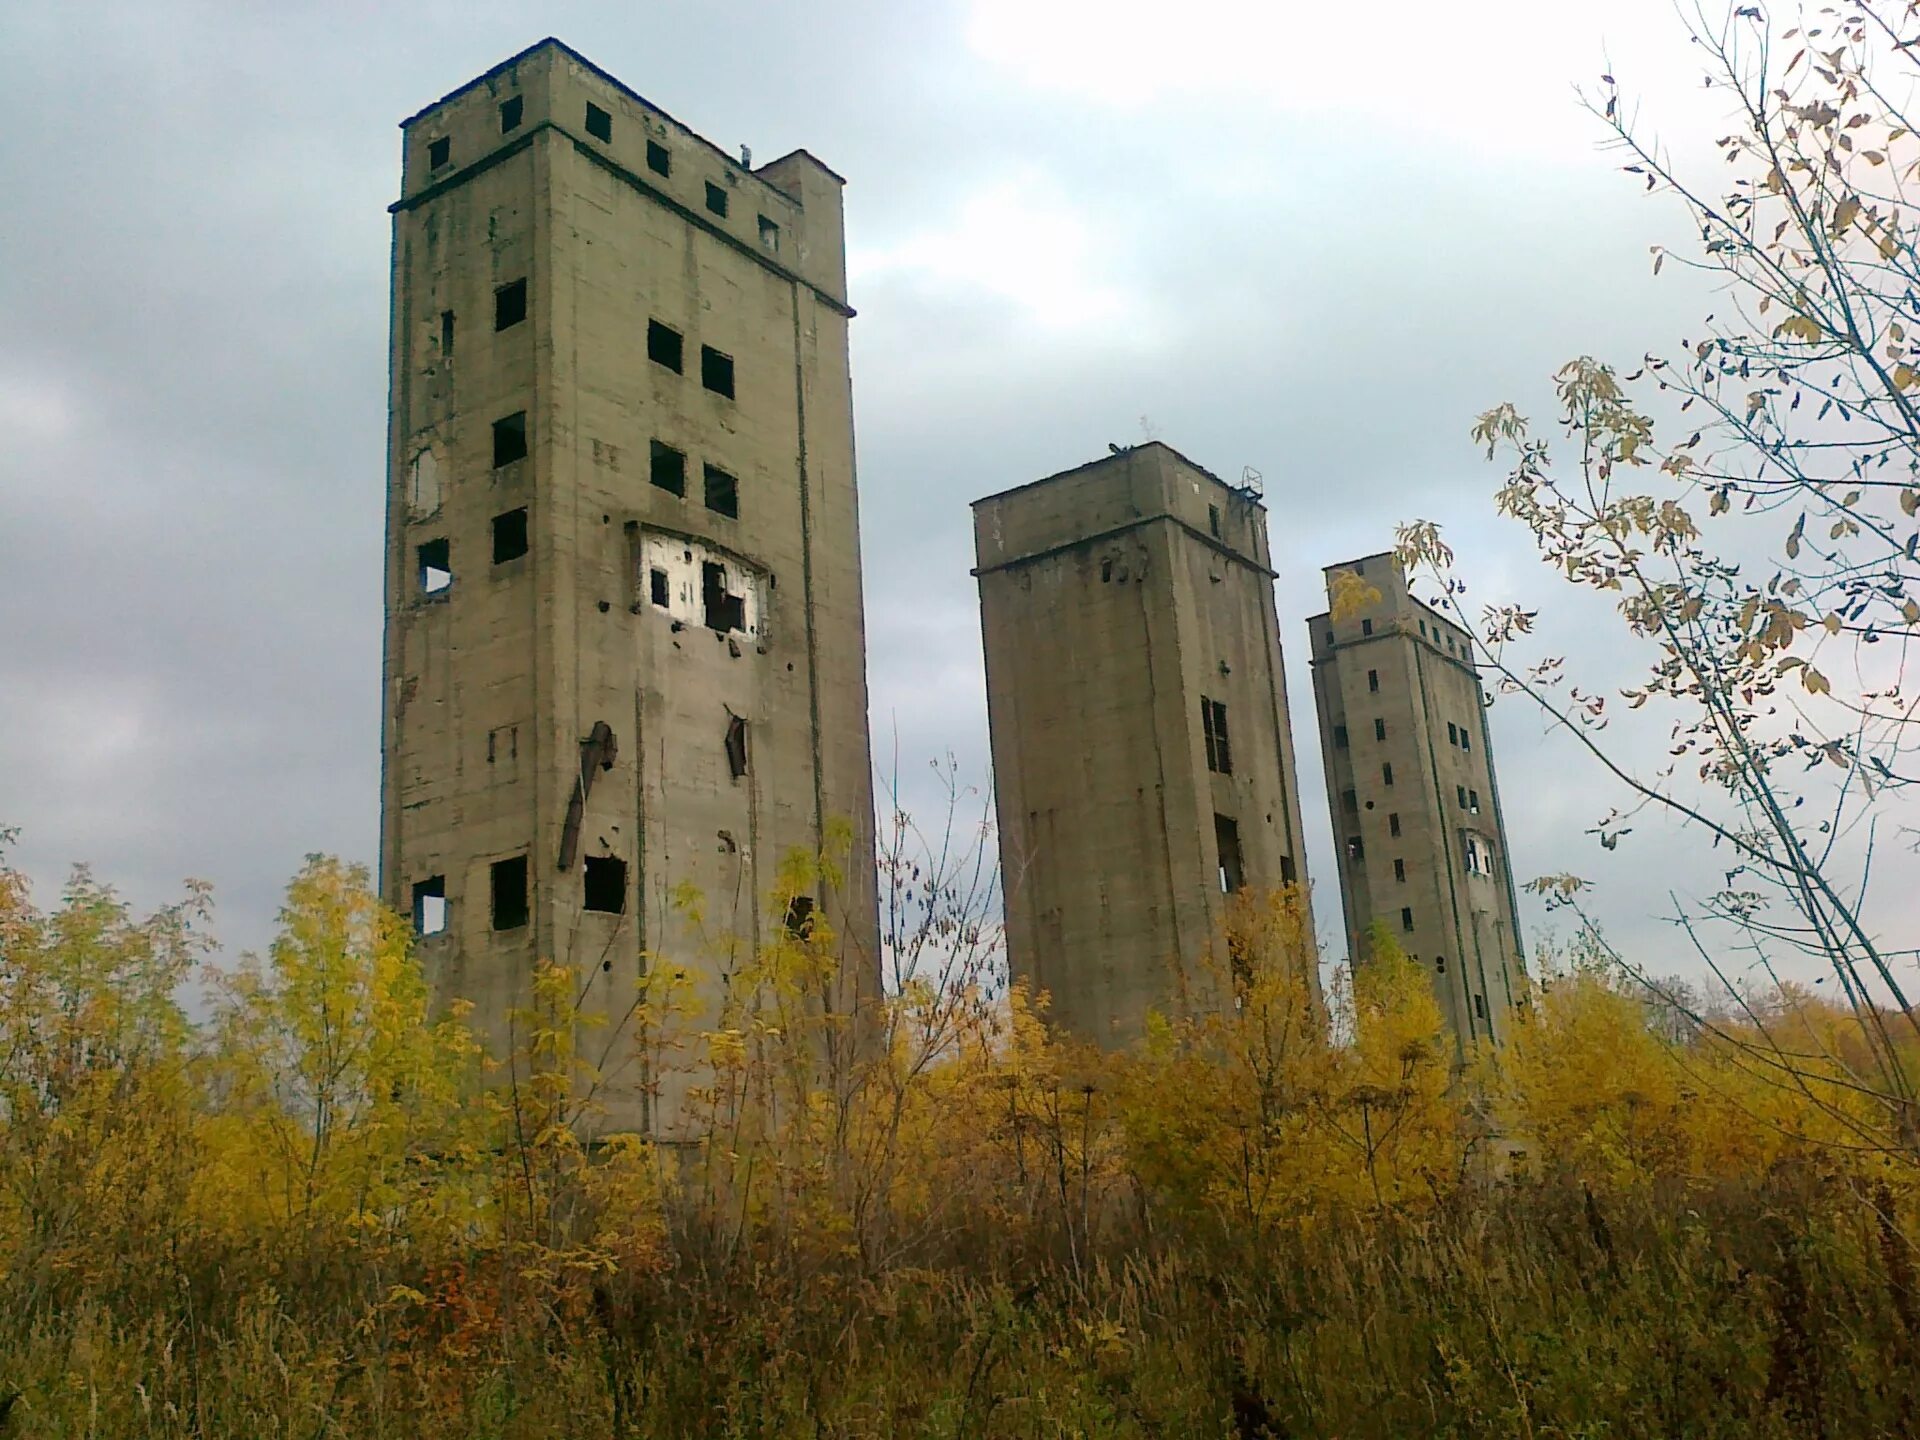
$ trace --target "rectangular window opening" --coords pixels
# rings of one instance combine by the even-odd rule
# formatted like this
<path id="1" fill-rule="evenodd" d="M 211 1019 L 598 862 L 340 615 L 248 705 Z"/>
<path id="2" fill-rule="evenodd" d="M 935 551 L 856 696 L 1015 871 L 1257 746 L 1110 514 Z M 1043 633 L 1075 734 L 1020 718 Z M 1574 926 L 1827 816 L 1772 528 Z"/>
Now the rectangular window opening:
<path id="1" fill-rule="evenodd" d="M 709 180 L 705 185 L 705 201 L 706 209 L 713 214 L 723 218 L 727 216 L 729 208 L 729 196 L 727 190 Z"/>
<path id="2" fill-rule="evenodd" d="M 1227 775 L 1232 773 L 1231 755 L 1227 726 L 1227 709 L 1224 703 L 1202 696 L 1201 705 L 1207 762 L 1210 771 Z"/>
<path id="3" fill-rule="evenodd" d="M 528 550 L 528 512 L 525 506 L 494 516 L 492 523 L 492 557 L 494 565 L 501 564 L 524 556 Z"/>
<path id="4" fill-rule="evenodd" d="M 708 390 L 729 398 L 735 398 L 734 360 L 729 356 L 703 345 L 701 349 L 701 369 L 703 386 Z"/>
<path id="5" fill-rule="evenodd" d="M 738 518 L 738 482 L 735 476 L 708 463 L 704 468 L 704 499 L 707 508 L 730 518 Z"/>
<path id="6" fill-rule="evenodd" d="M 1343 725 L 1335 725 L 1333 731 L 1334 745 L 1336 749 L 1349 749 L 1349 737 L 1347 727 Z"/>
<path id="7" fill-rule="evenodd" d="M 451 357 L 454 349 L 455 331 L 455 314 L 451 309 L 441 312 L 440 348 L 443 358 Z"/>
<path id="8" fill-rule="evenodd" d="M 780 246 L 780 225 L 763 214 L 758 216 L 758 230 L 760 243 L 763 249 L 773 254 L 778 254 Z"/>
<path id="9" fill-rule="evenodd" d="M 1470 789 L 1468 793 L 1468 807 L 1471 813 L 1479 813 L 1480 809 L 1480 804 L 1477 790 Z"/>
<path id="10" fill-rule="evenodd" d="M 1484 996 L 1480 994 L 1475 994 L 1474 1001 L 1476 1017 L 1482 1020 L 1487 1019 L 1487 1010 Z"/>
<path id="11" fill-rule="evenodd" d="M 609 112 L 591 102 L 587 102 L 585 108 L 585 129 L 589 135 L 606 143 L 610 143 L 612 135 L 612 118 Z"/>
<path id="12" fill-rule="evenodd" d="M 1392 764 L 1389 762 L 1382 765 L 1382 776 L 1383 784 L 1387 786 L 1392 786 L 1394 782 Z"/>
<path id="13" fill-rule="evenodd" d="M 527 312 L 527 280 L 521 278 L 495 289 L 495 332 L 504 330 L 525 320 Z"/>
<path id="14" fill-rule="evenodd" d="M 1457 726 L 1450 721 L 1447 726 L 1448 736 L 1448 741 L 1450 745 L 1457 746 L 1459 742 L 1459 732 Z"/>
<path id="15" fill-rule="evenodd" d="M 1411 907 L 1402 907 L 1401 912 L 1401 925 L 1404 932 L 1411 932 L 1414 928 L 1413 912 Z"/>
<path id="16" fill-rule="evenodd" d="M 729 714 L 724 743 L 731 776 L 736 780 L 745 777 L 748 772 L 748 723 L 743 717 Z"/>
<path id="17" fill-rule="evenodd" d="M 492 930 L 501 931 L 524 927 L 529 921 L 528 868 L 527 856 L 523 854 L 492 863 L 490 870 L 491 908 Z"/>
<path id="18" fill-rule="evenodd" d="M 450 589 L 453 579 L 450 564 L 450 541 L 444 537 L 422 543 L 417 549 L 419 586 L 422 593 L 431 597 L 444 596 Z"/>
<path id="19" fill-rule="evenodd" d="M 714 562 L 702 562 L 702 598 L 705 623 L 707 627 L 719 633 L 744 630 L 744 598 L 727 591 L 725 566 Z"/>
<path id="20" fill-rule="evenodd" d="M 1347 838 L 1345 844 L 1346 854 L 1349 862 L 1358 862 L 1364 859 L 1364 845 L 1363 838 L 1357 835 Z"/>
<path id="21" fill-rule="evenodd" d="M 522 411 L 495 421 L 492 427 L 493 451 L 493 465 L 496 469 L 526 458 L 528 454 L 527 419 L 526 413 Z"/>
<path id="22" fill-rule="evenodd" d="M 1292 856 L 1282 856 L 1280 862 L 1280 870 L 1282 885 L 1293 885 L 1296 880 L 1296 870 Z"/>
<path id="23" fill-rule="evenodd" d="M 650 441 L 650 483 L 679 497 L 684 497 L 686 489 L 686 453 L 657 440 Z"/>
<path id="24" fill-rule="evenodd" d="M 627 866 L 623 859 L 607 856 L 588 856 L 583 861 L 583 880 L 584 908 L 588 911 L 617 914 L 624 913 L 627 887 Z"/>
<path id="25" fill-rule="evenodd" d="M 652 568 L 649 575 L 650 599 L 653 605 L 663 608 L 668 608 L 670 604 L 669 591 L 669 580 L 667 571 L 660 568 Z"/>
<path id="26" fill-rule="evenodd" d="M 1363 619 L 1362 624 L 1362 632 L 1363 636 L 1371 636 L 1373 632 L 1373 623 L 1371 619 Z"/>
<path id="27" fill-rule="evenodd" d="M 1467 808 L 1467 794 L 1466 787 L 1462 785 L 1456 785 L 1456 796 L 1459 807 L 1463 809 Z"/>
<path id="28" fill-rule="evenodd" d="M 1391 812 L 1388 817 L 1389 823 L 1389 832 L 1392 837 L 1398 837 L 1402 834 L 1400 817 L 1397 812 Z"/>
<path id="29" fill-rule="evenodd" d="M 520 126 L 523 119 L 524 97 L 516 95 L 501 102 L 499 106 L 500 128 L 502 133 L 509 133 Z"/>
<path id="30" fill-rule="evenodd" d="M 648 325 L 647 348 L 649 359 L 677 373 L 683 373 L 683 338 L 680 332 L 655 320 L 650 320 Z"/>
<path id="31" fill-rule="evenodd" d="M 1368 685 L 1369 692 L 1378 692 L 1379 688 L 1379 678 L 1377 670 L 1371 670 L 1367 671 Z"/>
<path id="32" fill-rule="evenodd" d="M 1209 528 L 1214 538 L 1221 538 L 1222 533 L 1221 522 L 1221 514 L 1218 506 L 1210 504 L 1208 508 Z"/>
<path id="33" fill-rule="evenodd" d="M 430 170 L 437 170 L 446 166 L 450 160 L 450 137 L 441 137 L 430 142 L 428 149 L 428 158 Z"/>
<path id="34" fill-rule="evenodd" d="M 1350 812 L 1358 812 L 1357 792 L 1353 789 L 1349 788 L 1342 791 L 1342 805 L 1344 810 Z"/>
<path id="35" fill-rule="evenodd" d="M 662 176 L 669 176 L 671 172 L 671 155 L 665 146 L 654 140 L 649 140 L 646 145 L 646 162 L 649 169 Z"/>
<path id="36" fill-rule="evenodd" d="M 1241 853 L 1236 820 L 1216 813 L 1215 824 L 1219 880 L 1222 893 L 1230 894 L 1239 890 L 1243 882 Z"/>
<path id="37" fill-rule="evenodd" d="M 425 938 L 444 933 L 448 926 L 448 913 L 444 876 L 438 875 L 412 885 L 412 913 L 414 930 L 418 937 Z"/>
<path id="38" fill-rule="evenodd" d="M 1459 731 L 1460 741 L 1460 748 L 1466 752 L 1471 752 L 1471 746 L 1469 734 L 1466 727 L 1462 726 Z"/>
<path id="39" fill-rule="evenodd" d="M 1386 727 L 1384 719 L 1376 717 L 1374 721 L 1374 732 L 1376 741 L 1384 741 L 1386 738 Z"/>
<path id="40" fill-rule="evenodd" d="M 1396 881 L 1404 883 L 1406 879 L 1405 862 L 1403 858 L 1395 858 L 1394 863 L 1394 872 Z"/>

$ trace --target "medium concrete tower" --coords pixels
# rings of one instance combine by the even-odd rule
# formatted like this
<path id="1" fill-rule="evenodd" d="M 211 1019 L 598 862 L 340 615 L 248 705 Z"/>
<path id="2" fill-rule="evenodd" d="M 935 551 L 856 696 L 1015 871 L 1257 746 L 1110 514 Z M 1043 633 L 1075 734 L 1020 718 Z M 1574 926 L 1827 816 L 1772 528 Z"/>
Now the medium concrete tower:
<path id="1" fill-rule="evenodd" d="M 1250 489 L 1228 485 L 1161 443 L 1150 443 L 974 503 L 974 519 L 1010 966 L 1015 977 L 1051 994 L 1053 1022 L 1082 1038 L 1117 1047 L 1140 1036 L 1147 1013 L 1216 1002 L 1195 964 L 1217 944 L 1225 891 L 1306 883 L 1295 771 L 1263 505 Z"/>
<path id="2" fill-rule="evenodd" d="M 412 908 L 436 994 L 474 1002 L 473 1021 L 499 1053 L 540 958 L 578 967 L 584 1008 L 608 1023 L 582 1032 L 581 1053 L 602 1064 L 606 1125 L 675 1134 L 693 1069 L 652 1069 L 627 1041 L 635 1001 L 662 967 L 687 972 L 707 1016 L 768 927 L 829 917 L 843 949 L 837 1006 L 878 988 L 870 767 L 840 178 L 803 150 L 755 169 L 721 152 L 561 43 L 546 39 L 407 119 L 393 243 L 381 885 L 390 904 Z M 847 826 L 853 831 L 843 887 L 767 913 L 780 857 Z M 703 896 L 701 924 L 691 922 L 686 886 Z"/>
<path id="3" fill-rule="evenodd" d="M 1384 921 L 1404 949 L 1425 967 L 1462 1054 L 1473 1041 L 1506 1039 L 1512 1010 L 1527 997 L 1517 909 L 1494 769 L 1486 702 L 1466 633 L 1409 594 L 1404 570 L 1392 553 L 1361 558 L 1325 570 L 1331 611 L 1309 620 L 1313 678 L 1350 955 L 1364 965 L 1369 925 Z M 1366 601 L 1332 619 L 1336 582 L 1348 572 Z"/>

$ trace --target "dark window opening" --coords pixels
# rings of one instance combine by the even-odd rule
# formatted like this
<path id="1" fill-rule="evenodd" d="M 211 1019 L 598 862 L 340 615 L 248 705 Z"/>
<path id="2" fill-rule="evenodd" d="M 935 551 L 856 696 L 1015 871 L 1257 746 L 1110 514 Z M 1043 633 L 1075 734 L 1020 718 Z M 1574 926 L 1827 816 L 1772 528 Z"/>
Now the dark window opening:
<path id="1" fill-rule="evenodd" d="M 1477 790 L 1470 789 L 1468 793 L 1468 808 L 1473 813 L 1477 813 L 1481 810 Z"/>
<path id="2" fill-rule="evenodd" d="M 744 598 L 727 592 L 725 566 L 712 562 L 702 562 L 702 598 L 706 626 L 722 634 L 732 631 L 744 630 Z"/>
<path id="3" fill-rule="evenodd" d="M 683 340 L 680 333 L 656 320 L 650 320 L 648 325 L 647 346 L 649 359 L 677 373 L 682 373 L 683 363 Z"/>
<path id="4" fill-rule="evenodd" d="M 1410 932 L 1414 929 L 1413 910 L 1409 907 L 1402 907 L 1401 912 L 1401 924 L 1404 932 Z"/>
<path id="5" fill-rule="evenodd" d="M 412 913 L 414 930 L 418 937 L 423 938 L 444 933 L 449 925 L 444 876 L 437 875 L 412 885 Z"/>
<path id="6" fill-rule="evenodd" d="M 492 558 L 494 564 L 501 564 L 524 556 L 528 550 L 528 512 L 525 506 L 493 517 L 492 525 Z"/>
<path id="7" fill-rule="evenodd" d="M 1463 751 L 1470 752 L 1471 748 L 1469 733 L 1463 725 L 1460 729 L 1460 747 Z"/>
<path id="8" fill-rule="evenodd" d="M 1447 726 L 1449 744 L 1457 746 L 1459 739 L 1459 734 L 1457 726 L 1450 721 Z"/>
<path id="9" fill-rule="evenodd" d="M 1209 528 L 1212 535 L 1216 538 L 1220 538 L 1222 533 L 1221 526 L 1221 514 L 1218 506 L 1210 504 L 1208 508 Z"/>
<path id="10" fill-rule="evenodd" d="M 520 323 L 527 317 L 527 282 L 523 277 L 495 290 L 495 330 L 501 331 Z"/>
<path id="11" fill-rule="evenodd" d="M 1363 619 L 1362 624 L 1362 632 L 1363 636 L 1371 636 L 1373 632 L 1373 623 L 1371 619 Z"/>
<path id="12" fill-rule="evenodd" d="M 651 603 L 656 606 L 666 608 L 670 605 L 668 573 L 664 569 L 652 568 L 649 577 Z"/>
<path id="13" fill-rule="evenodd" d="M 1460 808 L 1465 809 L 1467 806 L 1467 794 L 1466 787 L 1457 785 L 1456 790 L 1457 802 Z"/>
<path id="14" fill-rule="evenodd" d="M 443 596 L 448 592 L 453 580 L 450 564 L 450 541 L 444 537 L 422 543 L 417 549 L 419 589 L 428 596 Z"/>
<path id="15" fill-rule="evenodd" d="M 748 772 L 748 723 L 743 717 L 729 714 L 724 743 L 731 776 L 736 780 L 745 777 Z"/>
<path id="16" fill-rule="evenodd" d="M 1401 834 L 1401 825 L 1400 818 L 1397 812 L 1390 812 L 1388 817 L 1390 835 L 1398 838 Z"/>
<path id="17" fill-rule="evenodd" d="M 1333 729 L 1334 744 L 1337 749 L 1349 749 L 1349 737 L 1347 727 L 1343 725 L 1335 725 Z"/>
<path id="18" fill-rule="evenodd" d="M 1352 862 L 1358 862 L 1364 860 L 1364 845 L 1363 838 L 1358 835 L 1347 838 L 1345 847 L 1348 860 Z"/>
<path id="19" fill-rule="evenodd" d="M 815 906 L 812 896 L 796 895 L 791 898 L 785 914 L 785 927 L 794 938 L 804 941 L 812 936 Z"/>
<path id="20" fill-rule="evenodd" d="M 1295 883 L 1296 873 L 1294 862 L 1291 856 L 1282 856 L 1280 862 L 1280 870 L 1282 885 L 1291 885 Z"/>
<path id="21" fill-rule="evenodd" d="M 1370 692 L 1377 692 L 1379 689 L 1379 679 L 1377 670 L 1368 670 L 1368 687 Z"/>
<path id="22" fill-rule="evenodd" d="M 1382 776 L 1383 784 L 1387 786 L 1393 786 L 1393 770 L 1390 762 L 1382 764 Z"/>
<path id="23" fill-rule="evenodd" d="M 662 176 L 668 176 L 671 172 L 671 157 L 666 147 L 657 141 L 649 140 L 646 145 L 646 162 L 649 169 Z"/>
<path id="24" fill-rule="evenodd" d="M 780 242 L 780 226 L 768 217 L 763 214 L 758 217 L 758 227 L 759 239 L 762 247 L 770 253 L 778 254 Z"/>
<path id="25" fill-rule="evenodd" d="M 723 218 L 727 216 L 729 207 L 729 197 L 727 191 L 713 182 L 707 181 L 705 187 L 705 203 L 708 211 Z"/>
<path id="26" fill-rule="evenodd" d="M 606 143 L 610 143 L 612 134 L 612 118 L 609 112 L 591 102 L 587 102 L 585 109 L 585 129 L 589 135 Z"/>
<path id="27" fill-rule="evenodd" d="M 447 165 L 450 160 L 450 137 L 441 137 L 430 142 L 428 150 L 429 169 L 436 170 Z"/>
<path id="28" fill-rule="evenodd" d="M 1227 725 L 1227 710 L 1224 703 L 1211 700 L 1202 696 L 1201 706 L 1207 762 L 1210 771 L 1227 775 L 1232 773 L 1231 756 Z"/>
<path id="29" fill-rule="evenodd" d="M 1474 1001 L 1476 1017 L 1482 1020 L 1487 1019 L 1487 1011 L 1484 996 L 1479 994 L 1475 994 Z"/>
<path id="30" fill-rule="evenodd" d="M 499 468 L 526 458 L 528 454 L 527 423 L 525 411 L 495 421 L 492 426 L 493 446 L 493 467 Z"/>
<path id="31" fill-rule="evenodd" d="M 443 357 L 451 357 L 454 349 L 455 329 L 455 316 L 453 310 L 446 310 L 441 313 L 440 342 L 440 349 Z"/>
<path id="32" fill-rule="evenodd" d="M 686 453 L 655 439 L 650 444 L 650 480 L 652 485 L 684 498 L 686 486 Z"/>
<path id="33" fill-rule="evenodd" d="M 616 857 L 600 857 L 588 856 L 583 861 L 584 908 L 589 911 L 618 914 L 624 913 L 627 887 L 627 867 L 625 861 Z"/>
<path id="34" fill-rule="evenodd" d="M 500 125 L 501 133 L 508 133 L 519 127 L 523 120 L 524 97 L 516 95 L 501 102 L 499 106 Z"/>
<path id="35" fill-rule="evenodd" d="M 1376 717 L 1374 721 L 1374 730 L 1376 741 L 1384 741 L 1386 738 L 1386 727 L 1384 719 Z"/>
<path id="36" fill-rule="evenodd" d="M 701 346 L 701 370 L 703 387 L 728 398 L 735 396 L 734 363 L 732 358 L 707 346 Z"/>
<path id="37" fill-rule="evenodd" d="M 491 866 L 491 924 L 495 931 L 514 929 L 526 925 L 529 919 L 528 864 L 525 854 L 494 862 Z"/>
<path id="38" fill-rule="evenodd" d="M 1100 578 L 1103 583 L 1111 583 L 1113 570 L 1113 562 L 1111 558 L 1105 558 L 1101 561 L 1100 572 Z"/>
<path id="39" fill-rule="evenodd" d="M 1342 804 L 1344 810 L 1357 812 L 1358 808 L 1357 795 L 1355 789 L 1349 788 L 1342 791 Z"/>
<path id="40" fill-rule="evenodd" d="M 708 463 L 704 468 L 704 499 L 707 508 L 730 518 L 738 518 L 738 482 L 735 476 Z"/>
<path id="41" fill-rule="evenodd" d="M 1405 863 L 1404 858 L 1396 858 L 1394 861 L 1394 871 L 1396 881 L 1404 883 L 1406 878 Z"/>
<path id="42" fill-rule="evenodd" d="M 1236 820 L 1216 813 L 1215 824 L 1219 880 L 1222 892 L 1230 894 L 1239 890 L 1243 884 L 1241 853 Z"/>

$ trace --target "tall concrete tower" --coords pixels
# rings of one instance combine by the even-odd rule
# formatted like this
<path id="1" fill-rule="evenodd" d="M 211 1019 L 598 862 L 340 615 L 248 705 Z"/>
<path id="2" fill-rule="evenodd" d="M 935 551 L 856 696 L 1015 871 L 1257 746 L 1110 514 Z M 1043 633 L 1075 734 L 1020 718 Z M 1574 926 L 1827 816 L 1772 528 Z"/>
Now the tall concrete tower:
<path id="1" fill-rule="evenodd" d="M 1330 611 L 1310 619 L 1311 663 L 1351 957 L 1365 963 L 1368 926 L 1385 922 L 1403 948 L 1428 970 L 1440 1005 L 1462 1051 L 1475 1040 L 1504 1041 L 1513 1008 L 1524 1001 L 1526 980 L 1506 833 L 1502 822 L 1486 703 L 1467 634 L 1410 594 L 1401 563 L 1389 552 L 1326 569 Z M 1345 572 L 1363 587 L 1367 601 L 1334 620 L 1336 578 Z"/>
<path id="2" fill-rule="evenodd" d="M 539 958 L 579 968 L 584 1006 L 608 1024 L 582 1033 L 582 1053 L 603 1062 L 608 1125 L 672 1133 L 693 1071 L 652 1072 L 625 1041 L 636 998 L 662 966 L 688 973 L 708 1014 L 769 926 L 832 920 L 844 953 L 836 1006 L 878 987 L 871 788 L 840 178 L 803 150 L 753 169 L 698 136 L 560 42 L 545 39 L 405 121 L 402 197 L 394 204 L 381 885 L 390 904 L 412 908 L 437 994 L 474 1002 L 473 1021 L 500 1052 Z M 770 915 L 766 898 L 785 852 L 818 847 L 841 821 L 853 830 L 844 886 Z M 704 897 L 695 925 L 686 886 Z"/>
<path id="3" fill-rule="evenodd" d="M 1218 1002 L 1195 965 L 1217 942 L 1226 891 L 1306 883 L 1295 771 L 1263 505 L 1249 489 L 1230 486 L 1161 443 L 1150 443 L 974 503 L 976 550 L 1011 970 L 1052 996 L 1051 1017 L 1062 1029 L 1105 1045 L 1121 1046 L 1140 1036 L 1147 1013 Z"/>

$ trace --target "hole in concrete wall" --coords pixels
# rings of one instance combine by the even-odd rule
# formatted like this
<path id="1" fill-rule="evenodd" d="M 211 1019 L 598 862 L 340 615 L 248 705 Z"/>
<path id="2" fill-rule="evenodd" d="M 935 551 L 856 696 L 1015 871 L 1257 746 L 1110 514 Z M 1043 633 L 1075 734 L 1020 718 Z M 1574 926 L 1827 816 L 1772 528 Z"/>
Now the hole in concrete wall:
<path id="1" fill-rule="evenodd" d="M 455 337 L 455 314 L 451 309 L 441 312 L 440 351 L 443 357 L 452 357 Z"/>
<path id="2" fill-rule="evenodd" d="M 1349 735 L 1346 725 L 1335 725 L 1332 730 L 1335 749 L 1349 749 Z"/>
<path id="3" fill-rule="evenodd" d="M 491 924 L 495 932 L 518 928 L 528 923 L 530 911 L 528 889 L 528 859 L 523 854 L 494 862 L 490 866 Z"/>
<path id="4" fill-rule="evenodd" d="M 1211 534 L 1216 538 L 1220 538 L 1222 533 L 1221 520 L 1221 513 L 1218 506 L 1210 504 L 1208 508 L 1209 516 L 1209 526 Z"/>
<path id="5" fill-rule="evenodd" d="M 1444 955 L 1435 956 L 1434 964 L 1436 973 L 1444 975 L 1446 972 L 1446 959 Z"/>
<path id="6" fill-rule="evenodd" d="M 763 248 L 770 253 L 778 254 L 780 246 L 780 226 L 763 213 L 758 218 L 758 229 L 760 242 Z"/>
<path id="7" fill-rule="evenodd" d="M 419 586 L 423 594 L 430 596 L 443 596 L 449 591 L 453 580 L 450 564 L 450 541 L 444 537 L 422 543 L 417 549 Z"/>
<path id="8" fill-rule="evenodd" d="M 743 717 L 729 714 L 724 742 L 730 773 L 734 779 L 742 778 L 748 774 L 748 723 Z"/>
<path id="9" fill-rule="evenodd" d="M 1401 836 L 1401 823 L 1399 813 L 1392 812 L 1388 815 L 1390 836 L 1397 837 Z"/>
<path id="10" fill-rule="evenodd" d="M 590 857 L 583 861 L 584 908 L 589 911 L 619 914 L 625 910 L 627 870 L 625 861 L 616 857 Z"/>
<path id="11" fill-rule="evenodd" d="M 428 148 L 428 160 L 430 169 L 437 170 L 447 165 L 450 160 L 450 137 L 441 137 L 430 142 Z"/>
<path id="12" fill-rule="evenodd" d="M 683 338 L 680 332 L 656 320 L 649 320 L 647 340 L 648 357 L 652 361 L 678 373 L 683 371 Z"/>
<path id="13" fill-rule="evenodd" d="M 652 485 L 684 498 L 686 487 L 686 453 L 656 439 L 650 443 L 650 480 Z"/>
<path id="14" fill-rule="evenodd" d="M 702 602 L 706 627 L 722 633 L 744 629 L 744 598 L 728 592 L 726 571 L 723 565 L 711 561 L 702 563 Z"/>
<path id="15" fill-rule="evenodd" d="M 646 146 L 646 162 L 649 169 L 662 176 L 668 176 L 671 172 L 671 157 L 666 147 L 657 141 L 649 140 Z"/>
<path id="16" fill-rule="evenodd" d="M 1224 702 L 1213 701 L 1203 696 L 1201 700 L 1202 717 L 1208 768 L 1217 773 L 1231 775 L 1232 768 L 1227 726 L 1227 711 Z"/>
<path id="17" fill-rule="evenodd" d="M 412 885 L 412 910 L 413 924 L 416 935 L 423 938 L 441 934 L 448 928 L 448 913 L 444 876 L 437 875 Z"/>
<path id="18" fill-rule="evenodd" d="M 602 141 L 610 143 L 612 134 L 612 118 L 609 112 L 591 102 L 587 102 L 585 108 L 585 129 L 589 135 Z"/>
<path id="19" fill-rule="evenodd" d="M 525 506 L 493 517 L 492 526 L 492 558 L 494 564 L 500 564 L 524 556 L 528 549 L 528 513 Z"/>
<path id="20" fill-rule="evenodd" d="M 805 940 L 812 934 L 815 906 L 813 898 L 804 894 L 792 897 L 787 908 L 784 922 L 789 933 L 798 939 Z"/>
<path id="21" fill-rule="evenodd" d="M 651 568 L 649 575 L 650 600 L 653 605 L 663 608 L 670 608 L 668 571 L 660 568 Z"/>
<path id="22" fill-rule="evenodd" d="M 500 127 L 502 133 L 508 133 L 519 127 L 523 120 L 524 106 L 524 97 L 516 95 L 501 102 L 499 107 Z"/>
<path id="23" fill-rule="evenodd" d="M 495 289 L 495 330 L 500 331 L 525 321 L 527 310 L 527 280 L 521 278 Z"/>
<path id="24" fill-rule="evenodd" d="M 1409 907 L 1402 907 L 1401 912 L 1401 923 L 1403 931 L 1410 932 L 1414 929 L 1413 910 Z"/>
<path id="25" fill-rule="evenodd" d="M 704 499 L 707 508 L 730 518 L 738 518 L 738 481 L 734 475 L 708 463 L 704 468 Z"/>
<path id="26" fill-rule="evenodd" d="M 705 388 L 728 398 L 733 398 L 735 394 L 734 362 L 732 358 L 705 345 L 701 349 L 702 383 Z"/>
<path id="27" fill-rule="evenodd" d="M 1236 821 L 1229 817 L 1215 814 L 1215 827 L 1220 887 L 1223 893 L 1231 894 L 1240 889 L 1243 882 L 1240 843 Z"/>
<path id="28" fill-rule="evenodd" d="M 729 196 L 727 190 L 709 180 L 705 186 L 705 203 L 708 211 L 723 218 L 727 216 L 729 209 Z"/>
<path id="29" fill-rule="evenodd" d="M 1367 673 L 1369 692 L 1377 692 L 1379 689 L 1379 679 L 1377 670 L 1369 670 Z"/>
<path id="30" fill-rule="evenodd" d="M 494 469 L 525 459 L 528 453 L 527 420 L 526 413 L 522 411 L 495 421 L 492 427 Z"/>

